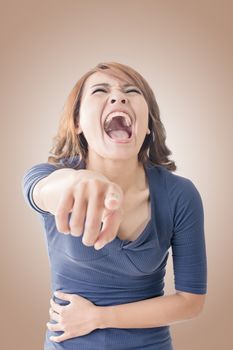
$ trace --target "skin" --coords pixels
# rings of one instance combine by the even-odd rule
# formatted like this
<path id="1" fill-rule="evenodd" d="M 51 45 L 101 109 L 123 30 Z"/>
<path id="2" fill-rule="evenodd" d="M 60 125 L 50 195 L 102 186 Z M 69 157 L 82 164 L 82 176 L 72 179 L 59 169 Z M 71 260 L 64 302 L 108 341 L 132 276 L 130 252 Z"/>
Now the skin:
<path id="1" fill-rule="evenodd" d="M 71 169 L 65 169 L 59 170 L 40 181 L 35 187 L 33 197 L 38 207 L 48 211 L 55 215 L 56 225 L 59 232 L 78 236 L 83 232 L 82 243 L 88 246 L 94 245 L 95 249 L 100 249 L 115 238 L 125 209 L 127 211 L 130 201 L 134 201 L 140 192 L 141 196 L 147 189 L 145 172 L 143 166 L 139 163 L 137 158 L 146 134 L 150 132 L 148 128 L 148 108 L 147 103 L 141 91 L 136 86 L 125 86 L 126 82 L 103 73 L 98 72 L 89 77 L 85 83 L 81 101 L 79 121 L 76 130 L 77 134 L 83 133 L 88 143 L 88 156 L 86 169 L 78 171 Z M 113 110 L 125 110 L 133 119 L 132 137 L 130 143 L 113 143 L 103 130 L 104 117 Z M 103 226 L 100 234 L 99 228 L 103 221 Z M 92 86 L 100 83 L 104 85 Z M 71 220 L 68 219 L 71 212 Z"/>
<path id="2" fill-rule="evenodd" d="M 83 243 L 87 245 L 93 245 L 97 237 L 94 233 L 99 226 L 104 207 L 110 209 L 108 218 L 109 223 L 106 219 L 105 228 L 111 221 L 111 215 L 119 216 L 119 210 L 123 203 L 123 196 L 136 193 L 146 187 L 146 181 L 143 166 L 138 161 L 137 156 L 148 130 L 148 107 L 143 95 L 139 92 L 129 91 L 133 88 L 123 86 L 126 82 L 98 71 L 88 78 L 85 84 L 80 109 L 80 118 L 76 130 L 77 134 L 83 132 L 88 144 L 88 156 L 86 169 L 90 171 L 92 176 L 97 173 L 106 178 L 93 182 L 83 181 L 77 185 L 76 191 L 78 194 L 74 212 L 81 213 L 81 217 L 73 216 L 71 223 L 71 230 L 77 232 L 75 225 L 87 215 L 87 224 L 88 228 L 83 235 Z M 54 294 L 59 298 L 70 302 L 67 306 L 62 306 L 56 303 L 51 298 L 49 311 L 50 319 L 56 321 L 57 324 L 47 323 L 48 329 L 52 331 L 63 331 L 62 335 L 49 338 L 56 343 L 75 337 L 85 335 L 98 328 L 114 327 L 119 328 L 133 328 L 156 327 L 176 322 L 197 316 L 203 307 L 205 296 L 182 292 L 178 292 L 173 295 L 160 297 L 128 304 L 117 305 L 110 307 L 98 307 L 88 300 L 78 295 L 57 292 Z M 130 143 L 122 144 L 111 142 L 106 136 L 103 129 L 103 117 L 114 108 L 119 109 L 124 108 L 132 115 L 134 120 L 133 137 Z M 65 216 L 72 207 L 73 203 L 71 199 L 61 201 L 61 205 L 56 209 L 56 221 L 60 231 L 64 231 L 66 218 L 59 217 L 58 212 L 62 216 L 68 207 Z M 99 218 L 91 230 L 89 224 L 94 217 Z M 93 88 L 92 86 L 100 83 L 110 84 L 108 87 L 99 86 Z M 117 194 L 118 198 L 111 198 L 111 193 Z M 107 241 L 100 241 L 99 247 L 103 246 Z M 87 199 L 89 199 L 89 206 L 86 205 Z M 95 91 L 101 88 L 105 91 Z M 118 217 L 117 223 L 116 228 L 120 221 Z M 95 198 L 90 202 L 90 197 Z M 86 194 L 80 197 L 80 193 Z M 89 195 L 94 193 L 94 197 Z M 98 211 L 100 205 L 102 209 Z"/>
<path id="3" fill-rule="evenodd" d="M 200 295 L 178 291 L 175 294 L 152 298 L 145 300 L 124 304 L 103 307 L 97 306 L 92 303 L 87 299 L 75 294 L 70 294 L 59 292 L 55 292 L 56 297 L 69 302 L 67 306 L 62 306 L 56 303 L 51 299 L 50 301 L 51 307 L 49 311 L 50 319 L 56 321 L 57 324 L 47 323 L 47 328 L 51 331 L 63 331 L 63 334 L 56 336 L 51 336 L 50 340 L 58 343 L 74 337 L 78 337 L 88 334 L 96 329 L 113 328 L 148 328 L 169 325 L 195 318 L 199 315 L 203 308 L 205 300 L 205 295 Z"/>
<path id="4" fill-rule="evenodd" d="M 79 124 L 76 130 L 80 134 L 82 131 L 88 143 L 88 150 L 87 169 L 97 171 L 104 175 L 111 181 L 118 184 L 124 192 L 135 190 L 143 176 L 142 166 L 137 159 L 139 151 L 147 133 L 149 132 L 148 127 L 148 105 L 142 93 L 139 89 L 134 86 L 128 87 L 123 87 L 126 82 L 112 77 L 101 72 L 96 72 L 88 78 L 85 84 L 80 109 L 80 117 Z M 131 114 L 134 120 L 133 137 L 132 142 L 125 144 L 116 144 L 108 139 L 103 129 L 103 119 L 106 114 L 110 112 L 113 108 L 118 109 L 124 108 Z M 94 84 L 103 83 L 109 84 L 109 87 L 98 86 L 92 87 Z"/>

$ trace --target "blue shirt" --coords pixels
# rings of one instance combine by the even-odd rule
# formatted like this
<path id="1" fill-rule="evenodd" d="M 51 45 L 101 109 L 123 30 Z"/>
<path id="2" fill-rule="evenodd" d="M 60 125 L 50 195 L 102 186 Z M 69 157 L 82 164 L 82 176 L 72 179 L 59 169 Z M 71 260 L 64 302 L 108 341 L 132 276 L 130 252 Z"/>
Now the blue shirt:
<path id="1" fill-rule="evenodd" d="M 78 294 L 88 299 L 95 304 L 101 306 L 123 304 L 160 296 L 164 295 L 164 279 L 169 247 L 172 247 L 175 286 L 175 290 L 199 294 L 205 294 L 207 290 L 207 264 L 204 231 L 204 215 L 202 201 L 199 193 L 192 181 L 169 171 L 164 167 L 147 163 L 145 169 L 150 194 L 151 212 L 151 218 L 147 225 L 136 240 L 132 241 L 116 238 L 100 250 L 82 245 L 82 237 L 76 237 L 59 233 L 56 228 L 54 215 L 37 207 L 33 201 L 32 196 L 33 189 L 37 182 L 63 166 L 77 169 L 77 158 L 67 162 L 62 162 L 58 166 L 47 163 L 37 164 L 27 171 L 23 180 L 23 191 L 26 200 L 31 207 L 38 212 L 43 224 L 46 236 L 51 269 L 52 291 L 60 290 L 66 293 Z M 97 329 L 86 335 L 70 339 L 60 343 L 54 343 L 49 340 L 50 335 L 58 335 L 62 333 L 47 331 L 45 342 L 45 350 L 59 349 L 80 350 L 140 350 L 144 349 L 153 350 L 172 350 L 172 342 L 169 326 L 148 328 L 115 328 Z M 80 162 L 79 169 L 85 169 L 84 162 Z M 61 300 L 55 299 L 60 305 L 65 303 Z"/>

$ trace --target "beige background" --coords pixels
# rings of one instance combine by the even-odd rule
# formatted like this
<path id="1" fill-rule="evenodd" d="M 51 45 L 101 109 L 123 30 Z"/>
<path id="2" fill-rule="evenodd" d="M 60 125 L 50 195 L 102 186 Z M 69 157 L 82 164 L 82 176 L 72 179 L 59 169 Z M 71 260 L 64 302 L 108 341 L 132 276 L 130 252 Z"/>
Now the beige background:
<path id="1" fill-rule="evenodd" d="M 175 350 L 228 350 L 232 348 L 232 294 L 233 290 L 232 273 L 232 156 L 233 54 L 232 1 L 220 0 L 141 1 L 133 0 L 119 1 L 23 0 L 10 0 L 1 2 L 1 79 L 1 201 L 1 341 L 1 348 L 8 350 L 43 349 L 43 338 L 48 315 L 50 292 L 49 268 L 42 228 L 36 214 L 26 206 L 21 193 L 21 180 L 25 170 L 37 163 L 46 161 L 52 138 L 57 130 L 59 114 L 69 92 L 78 78 L 100 61 L 115 60 L 132 66 L 148 80 L 156 95 L 167 134 L 167 143 L 178 166 L 177 173 L 192 179 L 201 193 L 205 209 L 205 222 L 208 257 L 208 297 L 204 311 L 197 319 L 173 325 L 172 330 Z M 172 265 L 169 259 L 166 290 L 171 293 L 173 287 Z"/>

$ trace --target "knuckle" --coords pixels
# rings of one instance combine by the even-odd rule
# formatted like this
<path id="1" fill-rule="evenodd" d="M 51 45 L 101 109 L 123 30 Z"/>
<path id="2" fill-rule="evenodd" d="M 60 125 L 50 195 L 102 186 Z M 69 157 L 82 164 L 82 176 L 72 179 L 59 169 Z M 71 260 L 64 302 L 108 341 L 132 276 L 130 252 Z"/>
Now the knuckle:
<path id="1" fill-rule="evenodd" d="M 80 218 L 76 216 L 74 220 L 74 217 L 71 217 L 70 222 L 69 221 L 70 227 L 71 227 L 75 229 L 75 228 L 79 228 L 81 225 L 80 226 L 81 220 L 79 219 Z"/>
<path id="2" fill-rule="evenodd" d="M 96 178 L 91 178 L 91 180 L 90 178 L 88 182 L 90 186 L 98 186 L 100 184 L 100 180 Z"/>
<path id="3" fill-rule="evenodd" d="M 77 181 L 74 186 L 74 190 L 80 190 L 80 188 L 85 188 L 87 184 L 87 179 L 81 179 Z"/>
<path id="4" fill-rule="evenodd" d="M 105 186 L 104 182 L 103 181 L 103 180 L 95 178 L 91 179 L 90 178 L 88 182 L 88 186 L 89 186 L 91 191 L 93 192 L 91 193 L 97 193 L 103 191 L 103 189 Z"/>
<path id="5" fill-rule="evenodd" d="M 74 302 L 77 296 L 74 294 L 70 294 L 70 301 L 73 302 Z"/>
<path id="6" fill-rule="evenodd" d="M 68 329 L 68 326 L 66 330 L 65 329 L 66 333 L 67 336 L 71 336 L 72 332 Z"/>
<path id="7" fill-rule="evenodd" d="M 60 323 L 61 328 L 65 331 L 67 331 L 66 327 L 67 329 L 66 324 L 65 322 L 61 320 Z"/>
<path id="8" fill-rule="evenodd" d="M 86 180 L 80 180 L 80 182 L 76 184 L 73 190 L 73 197 L 74 199 L 82 197 L 84 194 L 85 196 L 86 191 L 87 183 L 86 185 Z"/>
<path id="9" fill-rule="evenodd" d="M 63 318 L 64 316 L 65 309 L 64 311 L 63 307 L 60 311 L 60 317 Z"/>

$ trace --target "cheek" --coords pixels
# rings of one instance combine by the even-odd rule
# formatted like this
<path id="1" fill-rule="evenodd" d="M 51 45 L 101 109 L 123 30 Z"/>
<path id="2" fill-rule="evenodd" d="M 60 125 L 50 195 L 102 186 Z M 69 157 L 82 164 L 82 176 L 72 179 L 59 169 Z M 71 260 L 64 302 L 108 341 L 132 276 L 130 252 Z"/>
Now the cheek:
<path id="1" fill-rule="evenodd" d="M 148 108 L 147 101 L 146 103 L 145 99 L 141 99 L 143 100 L 140 100 L 137 106 L 137 110 L 138 110 L 140 115 L 144 117 L 142 118 L 147 121 L 148 121 L 149 110 Z"/>
<path id="2" fill-rule="evenodd" d="M 149 122 L 149 111 L 147 105 L 143 105 L 142 107 L 141 105 L 140 114 L 139 113 L 140 117 L 141 131 L 143 134 L 144 130 L 147 130 Z"/>
<path id="3" fill-rule="evenodd" d="M 98 109 L 100 109 L 98 105 L 95 101 L 86 99 L 81 105 L 80 108 L 80 126 L 84 128 L 93 128 L 93 126 L 101 125 L 100 124 L 100 117 L 101 111 Z"/>
<path id="4" fill-rule="evenodd" d="M 88 107 L 87 109 L 83 108 L 84 109 L 80 110 L 79 124 L 83 131 L 88 131 L 88 130 L 90 127 L 91 123 L 95 122 L 91 111 Z"/>

